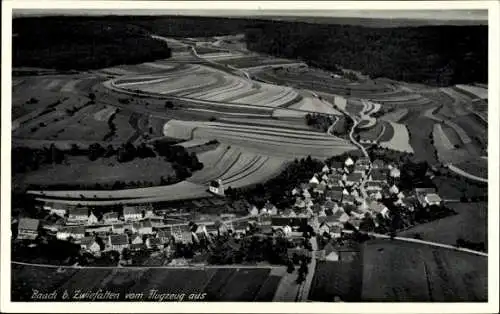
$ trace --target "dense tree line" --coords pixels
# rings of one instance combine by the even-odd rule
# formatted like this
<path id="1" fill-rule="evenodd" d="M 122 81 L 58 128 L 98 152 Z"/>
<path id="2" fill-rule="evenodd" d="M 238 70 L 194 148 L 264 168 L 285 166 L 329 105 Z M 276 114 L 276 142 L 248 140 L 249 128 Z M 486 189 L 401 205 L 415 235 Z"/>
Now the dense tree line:
<path id="1" fill-rule="evenodd" d="M 171 53 L 170 49 L 165 42 L 153 39 L 149 36 L 149 32 L 141 27 L 123 20 L 104 17 L 32 17 L 14 18 L 13 23 L 13 66 L 30 66 L 56 69 L 61 70 L 80 70 L 102 68 L 122 64 L 135 64 L 158 59 L 170 58 Z"/>
<path id="2" fill-rule="evenodd" d="M 439 26 L 384 28 L 369 28 L 346 25 L 330 25 L 278 22 L 261 22 L 259 26 L 249 27 L 246 32 L 247 45 L 249 49 L 282 57 L 303 59 L 314 66 L 338 72 L 339 67 L 356 70 L 374 77 L 384 77 L 399 80 L 443 86 L 459 83 L 480 82 L 487 82 L 487 63 L 488 37 L 487 26 Z"/>
<path id="3" fill-rule="evenodd" d="M 53 144 L 49 147 L 45 147 L 42 149 L 34 149 L 26 147 L 13 147 L 11 156 L 12 172 L 14 174 L 38 170 L 41 165 L 46 164 L 59 164 L 63 162 L 65 158 L 65 153 Z"/>
<path id="4" fill-rule="evenodd" d="M 315 113 L 307 113 L 305 117 L 306 123 L 308 126 L 312 126 L 315 128 L 324 132 L 326 132 L 330 126 L 331 126 L 334 121 L 334 117 L 333 119 L 332 116 L 323 114 Z"/>

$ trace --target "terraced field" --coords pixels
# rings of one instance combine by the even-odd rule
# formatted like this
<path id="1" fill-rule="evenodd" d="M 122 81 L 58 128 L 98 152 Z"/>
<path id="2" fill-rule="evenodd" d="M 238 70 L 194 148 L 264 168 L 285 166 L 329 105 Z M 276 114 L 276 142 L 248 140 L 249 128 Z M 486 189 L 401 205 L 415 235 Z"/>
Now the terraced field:
<path id="1" fill-rule="evenodd" d="M 469 154 L 465 149 L 457 147 L 456 148 L 454 143 L 450 139 L 447 134 L 443 129 L 442 125 L 437 123 L 434 127 L 433 133 L 434 145 L 437 151 L 437 154 L 440 161 L 445 164 L 455 163 L 459 163 L 463 162 L 469 158 Z"/>
<path id="2" fill-rule="evenodd" d="M 148 94 L 167 95 L 196 100 L 268 107 L 278 107 L 291 105 L 301 99 L 300 95 L 294 89 L 271 84 L 251 82 L 241 77 L 227 74 L 226 72 L 209 67 L 200 65 L 191 65 L 185 64 L 182 68 L 178 68 L 174 71 L 166 73 L 152 75 L 121 78 L 115 80 L 111 82 L 113 87 L 127 91 L 143 92 Z"/>
<path id="3" fill-rule="evenodd" d="M 380 146 L 390 149 L 404 152 L 413 153 L 414 151 L 410 144 L 410 142 L 408 130 L 405 125 L 393 122 L 389 122 L 393 130 L 393 135 L 391 139 L 385 141 L 381 138 Z"/>
<path id="4" fill-rule="evenodd" d="M 152 268 L 148 269 L 128 268 L 104 268 L 64 269 L 27 266 L 13 264 L 12 269 L 12 283 L 13 289 L 11 293 L 13 301 L 31 301 L 32 289 L 36 289 L 40 291 L 58 291 L 59 301 L 65 288 L 72 295 L 79 289 L 87 291 L 96 291 L 100 289 L 120 294 L 116 301 L 161 301 L 149 295 L 152 289 L 156 289 L 159 294 L 169 293 L 181 295 L 183 301 L 195 300 L 195 294 L 207 293 L 201 301 L 272 301 L 276 289 L 282 277 L 275 275 L 268 269 L 234 268 L 181 269 Z M 90 301 L 73 299 L 72 301 Z M 165 299 L 162 301 L 175 301 Z M 38 280 L 29 280 L 35 278 Z"/>
<path id="5" fill-rule="evenodd" d="M 356 148 L 347 141 L 336 137 L 314 132 L 275 128 L 262 126 L 258 127 L 237 126 L 233 124 L 221 123 L 214 122 L 206 123 L 187 121 L 171 120 L 165 125 L 164 132 L 165 136 L 186 140 L 194 138 L 209 139 L 216 139 L 222 143 L 241 146 L 250 152 L 258 153 L 292 160 L 298 157 L 310 156 L 324 159 Z"/>

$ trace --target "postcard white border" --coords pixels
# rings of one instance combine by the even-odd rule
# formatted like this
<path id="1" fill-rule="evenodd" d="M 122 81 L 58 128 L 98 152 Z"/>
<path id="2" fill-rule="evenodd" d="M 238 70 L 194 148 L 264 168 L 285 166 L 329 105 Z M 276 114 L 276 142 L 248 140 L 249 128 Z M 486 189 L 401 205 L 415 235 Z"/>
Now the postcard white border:
<path id="1" fill-rule="evenodd" d="M 213 313 L 358 313 L 479 313 L 496 312 L 499 306 L 498 301 L 498 257 L 499 185 L 498 179 L 499 143 L 499 61 L 499 3 L 495 1 L 370 1 L 344 1 L 326 2 L 310 1 L 296 2 L 272 1 L 268 2 L 258 1 L 188 1 L 149 2 L 145 1 L 15 1 L 2 1 L 2 71 L 1 146 L 2 150 L 1 179 L 1 261 L 0 312 L 22 312 L 26 313 L 39 312 L 66 313 L 100 312 L 105 313 L 119 312 L 184 313 L 190 312 Z M 217 303 L 81 303 L 34 303 L 10 302 L 10 197 L 11 163 L 10 154 L 11 132 L 11 20 L 13 8 L 19 9 L 159 9 L 226 10 L 230 9 L 253 10 L 347 10 L 412 10 L 489 9 L 489 144 L 489 211 L 488 215 L 489 259 L 488 268 L 489 288 L 489 303 L 290 303 Z"/>

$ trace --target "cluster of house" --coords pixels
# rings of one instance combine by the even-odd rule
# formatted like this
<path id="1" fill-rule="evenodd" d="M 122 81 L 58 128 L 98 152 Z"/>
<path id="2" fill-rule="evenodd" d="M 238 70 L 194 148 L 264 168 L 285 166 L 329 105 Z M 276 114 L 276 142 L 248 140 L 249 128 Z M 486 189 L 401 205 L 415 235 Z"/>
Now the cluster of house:
<path id="1" fill-rule="evenodd" d="M 295 203 L 292 207 L 280 210 L 268 203 L 260 209 L 254 206 L 250 210 L 250 214 L 254 216 L 261 215 L 268 215 L 288 218 L 292 217 L 307 218 L 310 225 L 321 234 L 327 231 L 333 238 L 340 237 L 345 223 L 349 223 L 359 230 L 362 220 L 368 215 L 372 217 L 380 216 L 384 218 L 390 218 L 390 209 L 380 201 L 387 198 L 394 199 L 394 204 L 412 211 L 417 206 L 427 207 L 433 205 L 440 205 L 442 201 L 434 189 L 416 189 L 407 195 L 398 188 L 401 173 L 397 166 L 386 163 L 379 159 L 372 162 L 367 158 L 362 157 L 354 161 L 349 156 L 344 162 L 334 161 L 329 165 L 325 165 L 320 173 L 316 173 L 308 182 L 300 184 L 291 191 L 290 195 L 295 198 Z"/>
<path id="2" fill-rule="evenodd" d="M 316 233 L 322 234 L 327 233 L 333 238 L 341 237 L 343 228 L 346 222 L 359 229 L 362 219 L 368 215 L 386 218 L 390 217 L 389 209 L 379 200 L 390 198 L 394 199 L 394 203 L 411 211 L 417 206 L 425 207 L 439 205 L 443 202 L 434 188 L 418 188 L 405 195 L 398 187 L 401 172 L 397 167 L 378 160 L 371 162 L 366 158 L 359 158 L 355 162 L 349 157 L 343 162 L 335 161 L 325 166 L 307 182 L 301 184 L 287 194 L 296 199 L 293 206 L 281 210 L 269 202 L 260 209 L 247 203 L 246 207 L 250 215 L 241 219 L 219 215 L 220 220 L 192 223 L 165 224 L 165 217 L 156 216 L 151 205 L 124 206 L 121 212 L 108 212 L 100 215 L 85 207 L 75 207 L 54 203 L 46 203 L 43 208 L 52 214 L 58 216 L 65 223 L 42 226 L 47 230 L 52 231 L 58 240 L 71 240 L 81 245 L 82 249 L 95 254 L 105 250 L 115 250 L 120 251 L 126 248 L 133 250 L 152 249 L 162 249 L 171 242 L 188 244 L 198 242 L 203 238 L 209 241 L 216 235 L 231 234 L 235 239 L 243 237 L 249 233 L 266 236 L 301 237 L 304 226 L 311 226 Z M 18 226 L 18 239 L 35 240 L 39 233 L 40 221 L 36 219 L 20 218 Z M 219 190 L 212 189 L 213 193 L 223 193 L 221 183 L 217 182 Z M 300 248 L 301 253 L 305 254 L 304 248 Z"/>

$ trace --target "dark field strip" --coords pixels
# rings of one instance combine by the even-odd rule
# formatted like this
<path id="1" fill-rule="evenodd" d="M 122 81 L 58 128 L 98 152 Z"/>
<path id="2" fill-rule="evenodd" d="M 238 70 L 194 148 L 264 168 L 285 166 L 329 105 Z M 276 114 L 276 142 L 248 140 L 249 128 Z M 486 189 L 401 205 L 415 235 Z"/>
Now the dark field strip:
<path id="1" fill-rule="evenodd" d="M 379 140 L 381 142 L 390 141 L 394 135 L 394 129 L 390 123 L 386 121 L 381 122 L 379 119 L 380 124 L 381 123 L 383 123 L 384 126 L 385 124 L 385 130 Z"/>
<path id="2" fill-rule="evenodd" d="M 323 261 L 317 264 L 310 291 L 309 298 L 310 300 L 323 302 L 333 302 L 336 295 L 344 301 L 360 301 L 361 297 L 362 269 L 359 260 L 359 256 L 352 261 L 325 262 Z"/>
<path id="3" fill-rule="evenodd" d="M 268 302 L 272 301 L 278 286 L 282 278 L 283 277 L 277 276 L 269 276 L 262 286 L 260 290 L 257 294 L 254 300 L 254 301 L 261 302 Z"/>
<path id="4" fill-rule="evenodd" d="M 381 133 L 383 129 L 384 122 L 383 122 L 379 120 L 376 124 L 368 129 L 363 129 L 359 131 L 360 138 L 364 140 L 369 140 L 374 141 L 378 138 Z M 385 134 L 388 132 L 386 131 L 383 133 Z M 383 135 L 382 138 L 384 137 Z"/>
<path id="5" fill-rule="evenodd" d="M 410 111 L 403 120 L 399 121 L 407 126 L 410 137 L 410 144 L 414 150 L 414 158 L 418 161 L 427 161 L 431 165 L 436 165 L 440 163 L 436 158 L 436 150 L 434 146 L 431 142 L 431 137 L 433 129 L 434 121 L 428 118 L 420 116 L 419 112 L 414 112 Z"/>
<path id="6" fill-rule="evenodd" d="M 422 302 L 432 301 L 439 302 L 470 302 L 487 300 L 487 258 L 482 256 L 419 244 L 387 240 L 375 240 L 364 243 L 363 251 L 363 284 L 362 297 L 363 301 Z"/>

